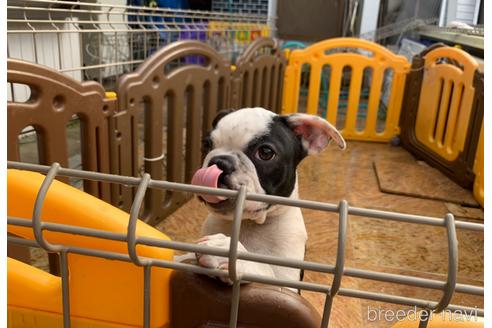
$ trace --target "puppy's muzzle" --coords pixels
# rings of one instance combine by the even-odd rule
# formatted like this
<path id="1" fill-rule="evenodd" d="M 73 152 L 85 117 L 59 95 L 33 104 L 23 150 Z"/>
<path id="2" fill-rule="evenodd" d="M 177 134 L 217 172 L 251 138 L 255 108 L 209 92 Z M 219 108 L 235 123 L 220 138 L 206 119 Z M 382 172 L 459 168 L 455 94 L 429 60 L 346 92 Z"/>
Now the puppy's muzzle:
<path id="1" fill-rule="evenodd" d="M 232 189 L 229 179 L 230 175 L 235 171 L 235 162 L 233 157 L 228 155 L 219 155 L 211 158 L 208 164 L 208 167 L 215 165 L 223 172 L 219 175 L 218 186 L 219 188 L 223 188 Z"/>
<path id="2" fill-rule="evenodd" d="M 192 184 L 214 188 L 222 188 L 231 189 L 230 176 L 235 170 L 234 162 L 234 158 L 226 155 L 219 155 L 211 158 L 206 167 L 197 170 L 192 179 Z M 219 196 L 209 195 L 203 194 L 198 197 L 213 207 L 227 207 L 226 198 Z"/>

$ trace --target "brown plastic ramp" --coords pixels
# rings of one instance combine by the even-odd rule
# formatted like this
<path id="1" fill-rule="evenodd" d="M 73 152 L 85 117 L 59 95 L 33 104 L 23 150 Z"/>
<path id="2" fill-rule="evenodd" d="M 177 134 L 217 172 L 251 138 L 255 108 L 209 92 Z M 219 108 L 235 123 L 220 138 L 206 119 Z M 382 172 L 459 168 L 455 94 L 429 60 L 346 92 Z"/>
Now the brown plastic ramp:
<path id="1" fill-rule="evenodd" d="M 483 118 L 483 73 L 479 72 L 477 63 L 471 56 L 459 49 L 437 44 L 425 50 L 413 58 L 411 72 L 407 75 L 404 102 L 400 118 L 401 136 L 402 145 L 415 155 L 438 169 L 463 187 L 469 188 L 473 185 L 474 177 L 473 166 Z"/>
<path id="2" fill-rule="evenodd" d="M 171 306 L 171 327 L 176 328 L 201 327 L 216 328 L 229 326 L 229 321 L 232 287 L 206 276 L 183 271 L 173 271 L 171 278 Z M 298 327 L 309 328 L 320 327 L 321 323 L 320 316 L 311 304 L 300 295 L 286 288 L 253 283 L 241 286 L 237 327 L 250 327 L 267 328 L 274 327 L 293 328 Z"/>
<path id="3" fill-rule="evenodd" d="M 284 69 L 286 65 L 286 59 L 279 46 L 278 41 L 271 38 L 258 38 L 253 42 L 237 60 L 235 72 L 233 72 L 232 105 L 234 108 L 255 107 L 257 106 L 265 108 L 277 113 L 281 113 L 281 105 L 284 73 Z"/>
<path id="4" fill-rule="evenodd" d="M 173 43 L 161 49 L 148 59 L 134 72 L 123 76 L 118 83 L 119 112 L 112 121 L 113 143 L 112 155 L 115 159 L 112 169 L 114 173 L 136 176 L 140 174 L 138 163 L 138 118 L 143 110 L 145 117 L 143 127 L 144 134 L 143 169 L 155 179 L 164 179 L 175 182 L 190 182 L 193 172 L 201 165 L 201 137 L 210 127 L 216 112 L 229 107 L 230 81 L 230 65 L 215 50 L 205 43 L 188 40 Z M 165 192 L 158 190 L 149 190 L 146 196 L 142 218 L 150 224 L 154 224 L 171 213 L 189 199 L 188 195 L 176 192 Z M 119 198 L 117 202 L 125 211 L 130 208 L 133 197 L 133 189 L 114 190 Z M 165 146 L 163 138 L 168 138 Z"/>

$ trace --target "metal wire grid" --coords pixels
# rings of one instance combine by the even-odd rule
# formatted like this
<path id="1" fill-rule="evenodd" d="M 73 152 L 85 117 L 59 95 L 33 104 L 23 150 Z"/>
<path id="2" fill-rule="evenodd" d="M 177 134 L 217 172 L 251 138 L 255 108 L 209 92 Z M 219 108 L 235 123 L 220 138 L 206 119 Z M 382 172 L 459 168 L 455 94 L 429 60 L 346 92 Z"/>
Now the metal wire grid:
<path id="1" fill-rule="evenodd" d="M 150 283 L 152 266 L 189 271 L 196 273 L 228 278 L 233 281 L 230 317 L 230 327 L 237 327 L 240 282 L 255 282 L 318 292 L 326 294 L 321 327 L 328 327 L 333 299 L 337 295 L 390 303 L 407 306 L 416 306 L 429 315 L 420 316 L 420 327 L 426 327 L 431 312 L 437 313 L 443 311 L 474 313 L 483 317 L 485 310 L 450 304 L 454 292 L 483 296 L 484 287 L 457 283 L 458 259 L 458 247 L 456 229 L 483 231 L 485 225 L 455 220 L 451 213 L 442 218 L 428 217 L 349 206 L 344 199 L 338 205 L 313 201 L 297 200 L 282 197 L 249 193 L 243 188 L 238 190 L 218 189 L 154 180 L 147 174 L 137 178 L 63 168 L 57 163 L 47 166 L 8 161 L 8 168 L 36 171 L 47 175 L 40 188 L 35 202 L 32 221 L 8 216 L 8 224 L 33 228 L 35 242 L 8 235 L 8 241 L 17 244 L 43 248 L 47 251 L 59 253 L 61 258 L 61 271 L 64 327 L 70 327 L 70 316 L 68 262 L 67 254 L 72 253 L 123 261 L 132 262 L 144 270 L 144 296 L 143 327 L 150 327 Z M 349 214 L 354 216 L 383 219 L 402 222 L 444 227 L 447 231 L 448 247 L 448 272 L 446 281 L 442 281 L 350 268 L 344 266 L 347 224 Z M 335 265 L 283 258 L 267 255 L 238 251 L 238 244 L 244 200 L 257 201 L 323 211 L 339 213 L 339 226 L 337 256 Z M 236 199 L 230 250 L 175 241 L 170 241 L 136 236 L 136 226 L 137 218 L 145 193 L 148 188 L 223 196 Z M 48 223 L 41 220 L 41 214 L 44 200 L 51 184 L 57 176 L 72 177 L 121 184 L 138 187 L 130 212 L 127 233 L 122 234 L 61 224 Z M 236 271 L 236 263 L 238 259 L 333 274 L 334 276 L 331 286 L 308 282 L 285 280 L 249 274 L 239 275 Z M 433 301 L 339 287 L 343 276 L 347 276 L 418 287 L 442 290 L 443 294 L 439 301 Z M 217 269 L 208 269 L 194 265 L 138 256 L 136 250 L 137 244 L 225 257 L 229 259 L 228 273 Z M 43 230 L 128 242 L 128 255 L 65 245 L 53 245 L 43 238 Z"/>
<path id="2" fill-rule="evenodd" d="M 114 84 L 117 75 L 132 71 L 149 56 L 165 45 L 178 40 L 191 39 L 207 42 L 232 62 L 256 36 L 268 34 L 267 15 L 235 13 L 114 5 L 76 1 L 34 0 L 9 0 L 7 4 L 7 14 L 8 56 L 31 61 L 53 67 L 80 80 L 97 80 L 102 83 L 109 79 Z"/>

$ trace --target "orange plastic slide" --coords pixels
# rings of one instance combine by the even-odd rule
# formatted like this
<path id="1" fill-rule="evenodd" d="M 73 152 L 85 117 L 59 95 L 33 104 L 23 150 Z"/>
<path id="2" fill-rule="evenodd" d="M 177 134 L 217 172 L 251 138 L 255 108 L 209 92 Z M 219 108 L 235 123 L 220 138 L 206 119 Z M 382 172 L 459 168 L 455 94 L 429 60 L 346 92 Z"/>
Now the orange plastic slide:
<path id="1" fill-rule="evenodd" d="M 136 327 L 143 325 L 143 268 L 132 263 L 68 253 L 70 304 L 72 327 Z M 8 318 L 9 327 L 62 327 L 62 303 L 61 278 L 15 260 L 8 258 Z M 58 223 L 125 234 L 127 229 L 129 214 L 118 209 L 109 204 L 59 181 L 54 181 L 49 190 L 42 211 L 42 222 Z M 35 199 L 44 176 L 37 173 L 12 169 L 8 171 L 8 216 L 31 220 Z M 151 272 L 151 327 L 167 327 L 169 323 L 169 281 L 171 270 L 162 268 L 152 267 Z M 50 243 L 82 247 L 127 254 L 127 243 L 48 231 L 44 231 L 43 235 Z M 138 245 L 138 256 L 167 260 L 172 260 L 173 250 Z M 140 221 L 137 225 L 136 235 L 169 240 L 169 238 L 157 230 Z M 32 229 L 8 225 L 9 232 L 27 239 L 34 239 Z"/>

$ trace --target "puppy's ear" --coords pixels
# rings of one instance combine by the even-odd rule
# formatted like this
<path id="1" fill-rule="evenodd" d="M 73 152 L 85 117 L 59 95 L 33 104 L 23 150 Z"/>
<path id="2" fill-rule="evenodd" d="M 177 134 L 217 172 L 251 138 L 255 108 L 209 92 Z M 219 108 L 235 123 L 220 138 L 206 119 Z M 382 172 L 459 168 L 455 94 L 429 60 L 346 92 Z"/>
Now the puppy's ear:
<path id="1" fill-rule="evenodd" d="M 215 129 L 219 121 L 224 117 L 234 111 L 236 111 L 233 109 L 225 109 L 218 111 L 212 123 L 212 128 Z"/>
<path id="2" fill-rule="evenodd" d="M 345 141 L 337 129 L 327 121 L 317 116 L 306 114 L 298 113 L 293 115 L 284 116 L 288 125 L 296 135 L 300 137 L 303 146 L 309 155 L 317 154 L 327 147 L 331 140 L 334 140 L 340 149 L 345 149 L 346 145 Z"/>

